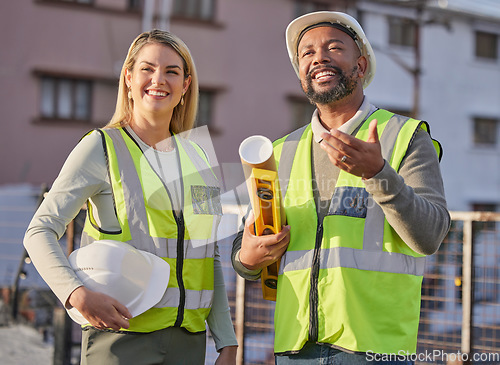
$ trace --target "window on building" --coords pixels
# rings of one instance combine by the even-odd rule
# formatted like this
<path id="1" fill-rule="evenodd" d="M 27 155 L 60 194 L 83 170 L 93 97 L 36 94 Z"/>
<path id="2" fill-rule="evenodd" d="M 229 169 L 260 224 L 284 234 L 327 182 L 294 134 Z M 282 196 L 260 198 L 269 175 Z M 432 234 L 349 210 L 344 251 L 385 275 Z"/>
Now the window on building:
<path id="1" fill-rule="evenodd" d="M 474 119 L 474 144 L 477 145 L 489 146 L 493 146 L 497 145 L 498 133 L 498 119 L 492 118 L 482 118 L 478 117 Z"/>
<path id="2" fill-rule="evenodd" d="M 407 18 L 395 17 L 389 17 L 389 44 L 393 45 L 409 47 L 413 47 L 415 44 L 415 37 L 416 27 L 415 22 L 411 19 Z"/>
<path id="3" fill-rule="evenodd" d="M 472 205 L 472 209 L 473 211 L 488 212 L 496 212 L 497 208 L 497 205 L 492 203 L 473 203 Z"/>
<path id="4" fill-rule="evenodd" d="M 143 1 L 145 0 L 128 0 L 128 9 L 131 10 L 139 11 L 140 10 L 143 8 Z"/>
<path id="5" fill-rule="evenodd" d="M 185 18 L 201 20 L 206 21 L 211 21 L 214 19 L 215 7 L 215 0 L 174 0 L 173 12 L 173 16 Z"/>
<path id="6" fill-rule="evenodd" d="M 215 96 L 216 92 L 212 90 L 200 90 L 199 97 L 199 106 L 196 125 L 201 126 L 205 125 L 209 127 L 213 126 L 213 113 Z"/>
<path id="7" fill-rule="evenodd" d="M 83 4 L 90 4 L 88 5 L 94 4 L 94 1 L 96 0 L 51 0 L 49 1 L 56 2 L 74 3 Z"/>
<path id="8" fill-rule="evenodd" d="M 475 51 L 476 57 L 486 59 L 490 59 L 494 60 L 498 59 L 498 35 L 496 34 L 479 31 L 476 31 L 475 36 Z"/>
<path id="9" fill-rule="evenodd" d="M 90 121 L 91 111 L 91 100 L 92 82 L 88 80 L 82 80 L 58 77 L 46 76 L 41 77 L 41 102 L 40 107 L 41 117 L 45 119 L 60 119 L 86 121 Z"/>
<path id="10" fill-rule="evenodd" d="M 289 100 L 291 104 L 292 116 L 292 130 L 299 128 L 305 125 L 311 121 L 312 114 L 316 108 L 313 104 L 310 103 L 307 99 L 298 97 L 290 97 Z"/>
<path id="11" fill-rule="evenodd" d="M 295 3 L 295 17 L 298 17 L 307 13 L 312 12 L 318 11 L 331 10 L 331 4 L 325 1 L 298 0 L 296 0 Z"/>

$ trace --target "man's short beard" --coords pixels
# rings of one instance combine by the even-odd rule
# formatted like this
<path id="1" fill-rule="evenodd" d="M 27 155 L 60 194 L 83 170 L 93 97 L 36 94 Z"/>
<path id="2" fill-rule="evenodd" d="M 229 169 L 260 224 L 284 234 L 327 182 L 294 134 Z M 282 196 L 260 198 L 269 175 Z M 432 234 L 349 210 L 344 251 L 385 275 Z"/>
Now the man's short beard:
<path id="1" fill-rule="evenodd" d="M 357 85 L 357 79 L 354 77 L 358 69 L 357 64 L 353 69 L 350 75 L 346 76 L 340 68 L 330 66 L 330 68 L 334 69 L 339 79 L 337 85 L 331 89 L 321 92 L 317 92 L 313 87 L 312 82 L 311 71 L 306 76 L 305 84 L 303 87 L 305 93 L 307 97 L 312 104 L 320 104 L 324 105 L 336 101 L 340 100 L 353 93 Z"/>

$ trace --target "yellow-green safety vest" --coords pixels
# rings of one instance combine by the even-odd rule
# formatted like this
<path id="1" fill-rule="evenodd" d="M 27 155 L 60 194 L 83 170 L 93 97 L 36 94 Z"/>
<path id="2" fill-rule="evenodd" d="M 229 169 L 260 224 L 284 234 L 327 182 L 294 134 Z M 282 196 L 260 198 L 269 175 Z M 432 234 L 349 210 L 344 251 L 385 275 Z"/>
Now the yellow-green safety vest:
<path id="1" fill-rule="evenodd" d="M 181 187 L 182 211 L 173 211 L 170 192 L 150 165 L 136 141 L 122 128 L 96 130 L 101 134 L 104 147 L 117 218 L 121 229 L 117 232 L 107 232 L 98 227 L 93 217 L 91 204 L 88 204 L 88 211 L 82 235 L 81 246 L 87 245 L 99 240 L 110 239 L 128 243 L 139 249 L 150 252 L 164 259 L 170 266 L 170 276 L 167 289 L 161 301 L 154 307 L 131 319 L 127 331 L 136 332 L 150 332 L 173 326 L 185 328 L 191 332 L 200 332 L 206 329 L 205 321 L 209 314 L 212 302 L 214 286 L 214 264 L 216 233 L 222 212 L 219 183 L 211 168 L 203 152 L 199 146 L 177 135 L 172 138 L 175 144 L 181 173 Z"/>
<path id="2" fill-rule="evenodd" d="M 311 158 L 312 128 L 308 125 L 274 142 L 274 149 L 284 200 L 287 222 L 291 227 L 289 247 L 281 259 L 278 281 L 275 317 L 275 354 L 298 352 L 307 341 L 327 344 L 332 347 L 355 352 L 410 354 L 415 353 L 419 318 L 421 282 L 423 277 L 425 258 L 408 247 L 388 223 L 381 208 L 366 191 L 362 179 L 344 171 L 340 172 L 328 213 L 322 222 L 318 221 L 312 188 Z M 396 115 L 384 110 L 377 110 L 362 124 L 355 137 L 367 141 L 369 122 L 377 118 L 383 158 L 397 171 L 417 131 L 422 128 L 429 132 L 429 126 L 424 122 Z M 440 158 L 441 148 L 437 141 L 433 141 Z"/>

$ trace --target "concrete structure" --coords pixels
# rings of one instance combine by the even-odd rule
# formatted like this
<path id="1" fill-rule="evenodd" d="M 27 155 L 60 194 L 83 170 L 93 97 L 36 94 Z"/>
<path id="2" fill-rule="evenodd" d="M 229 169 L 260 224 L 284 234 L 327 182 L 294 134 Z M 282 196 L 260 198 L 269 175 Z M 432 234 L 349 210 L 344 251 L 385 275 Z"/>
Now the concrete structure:
<path id="1" fill-rule="evenodd" d="M 4 46 L 0 55 L 0 103 L 2 131 L 0 135 L 0 184 L 52 183 L 67 155 L 87 130 L 105 125 L 113 113 L 117 87 L 117 77 L 130 42 L 143 28 L 144 16 L 137 6 L 142 1 L 122 0 L 19 0 L 0 2 L 0 30 L 3 34 Z M 375 49 L 379 66 L 374 81 L 365 91 L 374 104 L 397 111 L 410 112 L 413 108 L 413 78 L 399 63 L 414 67 L 415 51 L 412 46 L 392 45 L 390 39 L 391 19 L 415 19 L 418 15 L 414 8 L 386 4 L 409 2 L 377 0 L 368 1 L 220 0 L 200 0 L 193 2 L 171 0 L 173 14 L 166 22 L 160 18 L 163 1 L 146 0 L 154 16 L 148 25 L 166 24 L 189 45 L 198 67 L 201 89 L 204 94 L 201 122 L 209 124 L 219 162 L 235 164 L 225 167 L 226 176 L 239 175 L 238 145 L 251 134 L 264 134 L 273 140 L 297 127 L 295 113 L 303 113 L 302 124 L 307 123 L 310 110 L 288 59 L 284 42 L 284 28 L 299 12 L 324 8 L 347 11 L 359 18 Z M 445 146 L 442 166 L 450 210 L 469 210 L 474 203 L 497 207 L 500 203 L 500 178 L 498 169 L 500 146 L 497 124 L 500 117 L 500 71 L 497 47 L 495 60 L 475 57 L 475 31 L 481 31 L 495 36 L 497 46 L 500 33 L 500 5 L 488 0 L 469 2 L 462 0 L 426 1 L 427 7 L 422 13 L 419 117 L 430 122 L 433 134 Z M 495 143 L 480 145 L 474 143 L 474 117 L 495 120 Z M 229 190 L 242 181 L 229 179 Z M 199 4 L 190 10 L 187 4 Z"/>

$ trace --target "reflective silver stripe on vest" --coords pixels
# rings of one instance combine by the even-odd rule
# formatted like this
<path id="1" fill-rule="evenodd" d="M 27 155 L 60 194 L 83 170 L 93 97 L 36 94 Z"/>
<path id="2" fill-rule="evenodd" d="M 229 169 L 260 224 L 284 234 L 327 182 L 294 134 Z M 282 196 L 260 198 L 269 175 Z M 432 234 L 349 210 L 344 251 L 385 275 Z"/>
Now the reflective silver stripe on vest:
<path id="1" fill-rule="evenodd" d="M 380 251 L 371 251 L 364 249 L 363 250 L 346 247 L 337 247 L 321 250 L 320 269 L 329 269 L 342 267 L 373 271 L 414 275 L 419 276 L 423 276 L 425 265 L 425 257 L 414 257 L 398 253 L 392 253 Z M 304 250 L 302 251 L 287 251 L 280 268 L 280 275 L 285 272 L 301 270 L 311 268 L 312 262 L 313 250 Z"/>
<path id="2" fill-rule="evenodd" d="M 184 240 L 184 259 L 194 259 L 213 258 L 214 256 L 215 242 L 211 239 L 206 239 L 202 240 Z M 165 258 L 177 258 L 177 247 L 178 243 L 176 238 L 168 239 L 164 238 L 152 237 L 153 240 L 157 248 L 156 251 L 156 255 Z"/>
<path id="3" fill-rule="evenodd" d="M 327 249 L 321 249 L 320 269 L 343 267 L 374 271 L 422 276 L 424 272 L 425 257 L 415 257 L 398 253 L 383 252 L 383 243 L 385 216 L 381 207 L 375 203 L 371 195 L 368 198 L 362 250 L 346 247 L 338 247 Z M 285 196 L 297 147 L 305 130 L 305 126 L 291 133 L 285 140 L 283 145 L 278 169 L 283 196 Z M 380 138 L 382 155 L 386 161 L 390 161 L 398 135 L 404 124 L 410 118 L 394 115 L 389 120 Z M 282 258 L 279 272 L 280 276 L 285 272 L 308 269 L 312 266 L 313 250 L 304 250 L 302 251 L 286 251 Z"/>
<path id="4" fill-rule="evenodd" d="M 369 251 L 382 251 L 383 247 L 384 226 L 385 216 L 381 207 L 373 201 L 373 197 L 369 194 L 367 208 L 367 215 L 365 219 L 365 225 L 363 241 L 363 249 Z M 410 118 L 397 115 L 393 115 L 389 120 L 379 140 L 380 140 L 382 156 L 386 161 L 390 162 L 397 138 L 405 122 Z"/>
<path id="5" fill-rule="evenodd" d="M 215 246 L 215 240 L 211 239 L 205 239 L 203 240 L 185 240 L 184 245 L 185 251 L 184 258 L 189 259 L 195 259 L 214 258 Z M 177 238 L 170 239 L 154 237 L 150 237 L 156 248 L 153 252 L 156 255 L 165 258 L 177 258 Z M 80 246 L 82 247 L 96 241 L 93 237 L 89 236 L 87 232 L 83 231 L 82 233 Z M 133 245 L 133 240 L 123 242 Z"/>
<path id="6" fill-rule="evenodd" d="M 279 276 L 285 272 L 307 269 L 312 267 L 313 256 L 314 250 L 300 250 L 298 251 L 286 251 L 281 259 L 279 271 Z"/>
<path id="7" fill-rule="evenodd" d="M 195 310 L 201 308 L 210 308 L 212 303 L 213 291 L 211 290 L 202 290 L 198 291 L 185 289 L 186 298 L 186 302 L 185 309 Z M 154 307 L 159 308 L 167 307 L 176 308 L 179 306 L 180 298 L 180 292 L 179 288 L 175 287 L 169 287 L 166 291 L 163 297 Z"/>
<path id="8" fill-rule="evenodd" d="M 123 138 L 119 129 L 112 129 L 107 129 L 106 132 L 113 142 L 120 170 L 121 179 L 128 183 L 122 185 L 123 188 L 124 198 L 131 237 L 134 247 L 156 254 L 156 247 L 149 233 L 148 221 L 142 191 L 142 186 L 138 175 L 130 152 Z"/>
<path id="9" fill-rule="evenodd" d="M 386 161 L 390 161 L 392 156 L 393 151 L 398 135 L 406 121 L 408 121 L 410 118 L 398 115 L 393 115 L 388 122 L 386 127 L 380 137 L 381 148 L 382 150 L 382 155 Z"/>
<path id="10" fill-rule="evenodd" d="M 203 160 L 192 144 L 189 141 L 182 138 L 175 138 L 176 141 L 178 141 L 186 152 L 197 171 L 204 181 L 206 186 L 216 187 L 220 187 L 219 181 L 217 179 L 215 175 L 205 160 Z"/>
<path id="11" fill-rule="evenodd" d="M 290 178 L 291 170 L 293 163 L 298 144 L 304 132 L 308 125 L 307 125 L 292 132 L 288 135 L 283 143 L 283 145 L 279 161 L 278 170 L 278 174 L 280 186 L 281 193 L 283 198 L 285 198 L 288 185 Z"/>

